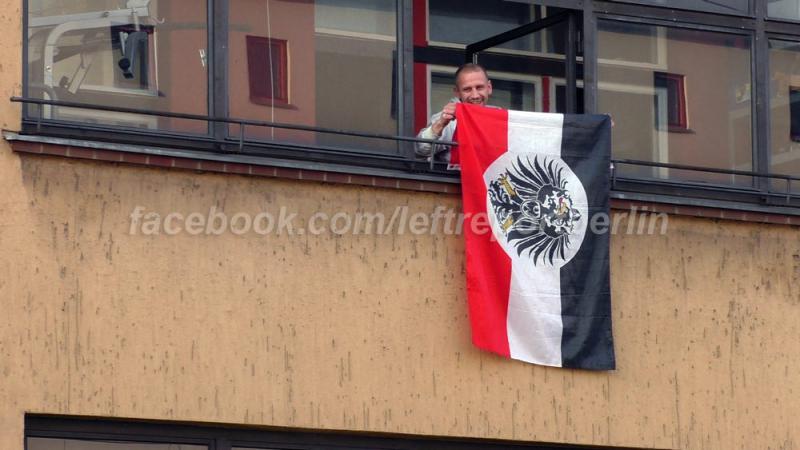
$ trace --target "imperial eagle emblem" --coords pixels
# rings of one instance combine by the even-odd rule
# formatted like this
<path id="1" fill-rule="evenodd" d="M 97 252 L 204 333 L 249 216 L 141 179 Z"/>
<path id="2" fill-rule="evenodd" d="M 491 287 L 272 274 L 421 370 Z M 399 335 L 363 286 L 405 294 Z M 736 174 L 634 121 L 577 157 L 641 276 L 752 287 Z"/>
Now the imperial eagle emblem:
<path id="1" fill-rule="evenodd" d="M 552 265 L 556 259 L 564 260 L 570 245 L 570 238 L 581 218 L 581 213 L 573 204 L 572 195 L 568 189 L 564 171 L 570 169 L 559 159 L 536 155 L 532 159 L 527 156 L 520 156 L 503 172 L 489 183 L 488 193 L 491 206 L 500 229 L 509 243 L 515 248 L 519 256 L 528 255 L 536 266 L 540 262 Z"/>

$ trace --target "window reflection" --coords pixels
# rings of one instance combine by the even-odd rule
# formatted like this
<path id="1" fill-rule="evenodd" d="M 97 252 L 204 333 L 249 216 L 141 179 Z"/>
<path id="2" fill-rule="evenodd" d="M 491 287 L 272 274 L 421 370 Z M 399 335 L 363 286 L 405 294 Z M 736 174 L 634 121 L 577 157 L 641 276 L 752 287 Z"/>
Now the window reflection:
<path id="1" fill-rule="evenodd" d="M 615 158 L 650 161 L 737 170 L 752 170 L 752 120 L 750 64 L 750 39 L 745 36 L 636 24 L 601 21 L 599 29 L 599 74 L 598 107 L 600 112 L 612 114 L 615 122 L 613 133 L 612 150 Z M 620 174 L 715 183 L 751 185 L 751 177 L 735 176 L 669 169 L 619 166 Z M 703 54 L 703 63 L 698 65 L 697 54 Z"/>
<path id="2" fill-rule="evenodd" d="M 770 40 L 770 123 L 771 158 L 770 172 L 791 175 L 800 174 L 800 43 L 786 41 Z M 787 183 L 775 180 L 773 184 L 773 188 L 780 191 L 785 191 Z M 800 191 L 800 182 L 794 182 L 792 191 Z"/>
<path id="3" fill-rule="evenodd" d="M 229 26 L 229 107 L 231 116 L 237 118 L 394 135 L 398 134 L 396 90 L 396 0 L 333 0 L 295 1 L 231 0 Z M 329 134 L 246 126 L 245 134 L 248 139 L 284 141 L 336 146 L 393 153 L 397 145 L 389 141 L 370 140 Z M 232 125 L 230 135 L 238 136 L 239 128 Z"/>
<path id="4" fill-rule="evenodd" d="M 205 4 L 182 0 L 138 0 L 134 1 L 92 0 L 77 2 L 65 2 L 50 0 L 30 0 L 28 24 L 28 95 L 35 98 L 155 111 L 207 115 L 207 37 Z M 185 121 L 135 114 L 93 111 L 71 108 L 45 107 L 44 118 L 133 128 L 164 129 L 206 133 L 207 125 L 202 121 Z M 37 114 L 32 106 L 28 111 Z"/>

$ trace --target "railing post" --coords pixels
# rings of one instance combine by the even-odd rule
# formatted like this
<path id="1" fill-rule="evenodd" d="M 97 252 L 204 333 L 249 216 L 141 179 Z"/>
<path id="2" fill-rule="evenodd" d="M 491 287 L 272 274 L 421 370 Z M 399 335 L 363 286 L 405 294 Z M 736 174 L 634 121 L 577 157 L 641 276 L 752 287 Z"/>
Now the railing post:
<path id="1" fill-rule="evenodd" d="M 578 42 L 577 35 L 576 12 L 569 12 L 567 18 L 567 24 L 568 28 L 567 37 L 567 45 L 565 57 L 565 66 L 566 92 L 565 101 L 566 105 L 565 112 L 569 114 L 577 114 L 577 83 L 576 79 L 577 69 L 577 48 Z"/>
<path id="2" fill-rule="evenodd" d="M 239 152 L 243 152 L 244 132 L 244 124 L 241 122 L 239 122 Z"/>
<path id="3" fill-rule="evenodd" d="M 616 187 L 616 169 L 615 165 L 612 161 L 610 164 L 611 185 L 611 189 L 615 189 Z"/>
<path id="4" fill-rule="evenodd" d="M 44 105 L 42 104 L 37 104 L 37 124 L 36 122 L 37 133 L 41 133 L 41 125 L 43 118 L 43 111 Z M 24 105 L 23 108 L 25 107 Z"/>

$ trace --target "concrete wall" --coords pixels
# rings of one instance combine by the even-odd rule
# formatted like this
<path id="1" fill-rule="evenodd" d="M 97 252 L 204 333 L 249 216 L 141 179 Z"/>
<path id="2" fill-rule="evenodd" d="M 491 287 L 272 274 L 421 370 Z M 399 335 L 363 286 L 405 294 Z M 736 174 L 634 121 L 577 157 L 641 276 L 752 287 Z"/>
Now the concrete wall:
<path id="1" fill-rule="evenodd" d="M 296 211 L 298 225 L 316 212 L 361 211 L 391 213 L 396 206 L 408 206 L 409 213 L 432 212 L 437 205 L 458 208 L 458 197 L 327 184 L 133 167 L 13 154 L 3 143 L 0 176 L 3 192 L 0 238 L 0 294 L 6 309 L 0 333 L 0 415 L 2 448 L 20 448 L 23 412 L 38 412 L 239 423 L 668 448 L 773 448 L 799 438 L 787 418 L 800 414 L 800 406 L 790 398 L 798 386 L 797 334 L 800 330 L 800 249 L 797 228 L 670 217 L 666 235 L 626 235 L 621 230 L 612 239 L 612 285 L 619 370 L 605 374 L 545 368 L 504 360 L 471 348 L 466 311 L 461 237 L 442 235 L 276 235 L 143 234 L 141 226 L 130 235 L 130 214 L 137 205 L 158 214 L 206 212 L 213 206 L 227 214 Z"/>
<path id="2" fill-rule="evenodd" d="M 368 235 L 206 234 L 130 234 L 130 214 L 137 205 L 158 214 L 206 212 L 213 206 L 227 214 L 296 211 L 298 225 L 317 212 L 359 211 L 392 213 L 397 206 L 408 206 L 408 214 L 432 212 L 437 206 L 459 209 L 458 197 L 406 191 L 139 167 L 17 154 L 3 140 L 0 151 L 0 449 L 23 449 L 23 417 L 26 412 L 493 438 L 678 449 L 788 449 L 800 446 L 800 433 L 792 420 L 800 414 L 798 340 L 800 329 L 800 242 L 797 228 L 670 216 L 665 235 L 613 235 L 612 240 L 612 291 L 618 370 L 596 373 L 539 367 L 502 359 L 471 347 L 466 312 L 462 237 L 455 235 Z M 19 5 L 0 12 L 0 123 L 9 130 L 19 127 L 19 105 L 2 100 L 20 92 Z"/>

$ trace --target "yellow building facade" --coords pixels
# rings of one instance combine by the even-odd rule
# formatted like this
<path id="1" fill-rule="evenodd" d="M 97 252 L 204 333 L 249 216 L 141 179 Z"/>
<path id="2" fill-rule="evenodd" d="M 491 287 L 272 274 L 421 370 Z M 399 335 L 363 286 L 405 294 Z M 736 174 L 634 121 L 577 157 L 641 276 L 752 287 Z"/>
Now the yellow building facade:
<path id="1" fill-rule="evenodd" d="M 315 176 L 306 181 L 303 170 L 262 172 L 228 166 L 209 168 L 187 159 L 106 161 L 96 149 L 20 141 L 21 105 L 7 100 L 22 93 L 21 12 L 17 2 L 0 14 L 0 118 L 6 139 L 0 142 L 0 300 L 0 449 L 25 449 L 25 415 L 77 416 L 294 430 L 341 431 L 358 435 L 392 435 L 551 444 L 658 449 L 791 449 L 799 446 L 800 378 L 800 231 L 796 217 L 615 201 L 612 218 L 619 225 L 611 237 L 612 306 L 617 370 L 596 372 L 543 367 L 500 358 L 472 347 L 467 316 L 463 235 L 443 231 L 370 233 L 354 231 L 336 214 L 432 215 L 437 209 L 460 212 L 460 196 L 432 182 L 379 187 L 367 178 Z M 653 233 L 640 232 L 640 223 L 657 217 L 641 209 L 665 211 Z M 229 225 L 219 232 L 207 218 L 223 213 Z M 244 225 L 262 214 L 261 229 Z"/>

